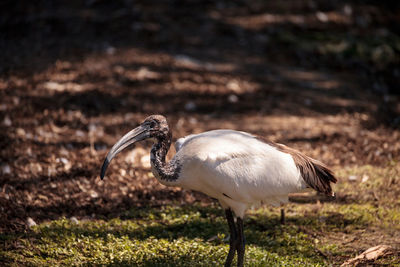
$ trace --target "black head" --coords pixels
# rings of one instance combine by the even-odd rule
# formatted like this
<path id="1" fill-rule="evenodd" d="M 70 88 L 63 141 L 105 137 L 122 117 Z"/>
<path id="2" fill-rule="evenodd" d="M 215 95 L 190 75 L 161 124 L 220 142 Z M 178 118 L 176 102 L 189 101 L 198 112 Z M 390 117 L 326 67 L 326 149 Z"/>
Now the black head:
<path id="1" fill-rule="evenodd" d="M 144 120 L 141 125 L 143 125 L 148 128 L 148 129 L 150 133 L 150 137 L 148 138 L 158 138 L 156 139 L 165 138 L 169 133 L 169 127 L 167 121 L 165 117 L 161 115 L 151 115 Z"/>
<path id="2" fill-rule="evenodd" d="M 140 125 L 123 136 L 111 149 L 107 155 L 105 160 L 102 166 L 100 175 L 101 179 L 103 179 L 107 168 L 113 158 L 119 153 L 130 145 L 143 140 L 150 138 L 155 138 L 160 142 L 161 140 L 170 139 L 170 133 L 167 121 L 165 117 L 161 115 L 151 115 L 144 120 Z"/>

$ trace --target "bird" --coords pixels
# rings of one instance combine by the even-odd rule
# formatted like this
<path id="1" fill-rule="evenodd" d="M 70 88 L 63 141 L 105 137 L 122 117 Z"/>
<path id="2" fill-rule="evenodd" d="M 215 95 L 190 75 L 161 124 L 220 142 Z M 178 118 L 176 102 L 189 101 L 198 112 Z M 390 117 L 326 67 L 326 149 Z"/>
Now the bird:
<path id="1" fill-rule="evenodd" d="M 225 266 L 231 266 L 237 252 L 237 266 L 242 267 L 244 263 L 245 249 L 245 241 L 243 220 L 247 209 L 251 207 L 263 204 L 280 205 L 288 202 L 288 194 L 313 189 L 321 193 L 334 197 L 331 184 L 337 182 L 335 175 L 326 165 L 290 147 L 269 141 L 262 137 L 245 132 L 227 129 L 212 130 L 197 134 L 192 134 L 178 139 L 175 144 L 176 152 L 172 159 L 166 162 L 166 157 L 172 142 L 172 133 L 165 117 L 161 115 L 150 115 L 140 125 L 127 133 L 115 143 L 108 153 L 101 168 L 100 179 L 104 178 L 107 168 L 114 157 L 129 146 L 137 142 L 150 138 L 153 142 L 150 154 L 151 171 L 160 183 L 167 186 L 173 186 L 201 192 L 217 200 L 224 210 L 229 229 L 229 251 L 225 261 Z"/>

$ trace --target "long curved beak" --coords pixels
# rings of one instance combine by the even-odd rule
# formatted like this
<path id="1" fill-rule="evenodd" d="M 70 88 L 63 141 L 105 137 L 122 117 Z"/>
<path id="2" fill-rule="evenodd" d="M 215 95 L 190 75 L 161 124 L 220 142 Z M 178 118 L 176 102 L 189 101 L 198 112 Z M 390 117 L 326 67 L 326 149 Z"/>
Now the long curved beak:
<path id="1" fill-rule="evenodd" d="M 143 140 L 150 137 L 149 134 L 149 129 L 148 127 L 144 125 L 140 125 L 123 136 L 111 149 L 108 153 L 105 159 L 101 169 L 100 178 L 103 179 L 108 166 L 113 158 L 119 153 L 130 145 Z"/>

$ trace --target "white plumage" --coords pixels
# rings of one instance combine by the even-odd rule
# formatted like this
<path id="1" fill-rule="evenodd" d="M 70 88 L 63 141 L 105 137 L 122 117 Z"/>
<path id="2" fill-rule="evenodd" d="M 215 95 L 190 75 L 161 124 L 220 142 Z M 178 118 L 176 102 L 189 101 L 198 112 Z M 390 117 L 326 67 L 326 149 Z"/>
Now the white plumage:
<path id="1" fill-rule="evenodd" d="M 181 162 L 183 167 L 178 182 L 165 182 L 159 179 L 162 184 L 177 186 L 202 192 L 214 198 L 218 199 L 224 208 L 230 207 L 238 217 L 243 218 L 246 209 L 252 205 L 256 205 L 262 202 L 274 205 L 278 205 L 287 201 L 287 194 L 305 189 L 306 185 L 300 174 L 291 155 L 280 151 L 276 148 L 257 139 L 248 133 L 231 130 L 215 130 L 180 138 L 175 145 L 177 152 L 173 159 Z"/>
<path id="2" fill-rule="evenodd" d="M 166 162 L 166 155 L 171 144 L 172 135 L 165 118 L 160 115 L 151 115 L 142 124 L 125 135 L 112 147 L 103 164 L 100 175 L 103 179 L 106 170 L 113 157 L 131 144 L 146 139 L 151 139 L 155 141 L 150 154 L 152 172 L 159 182 L 168 186 L 177 186 L 188 189 L 199 191 L 219 200 L 225 211 L 230 233 L 230 247 L 225 266 L 230 266 L 236 251 L 238 255 L 238 266 L 243 266 L 245 247 L 243 227 L 243 218 L 247 209 L 252 205 L 258 205 L 262 203 L 277 205 L 287 202 L 289 193 L 302 191 L 310 187 L 325 194 L 332 195 L 331 182 L 336 182 L 334 175 L 327 167 L 320 162 L 310 158 L 299 152 L 280 144 L 271 143 L 259 137 L 243 132 L 231 130 L 217 130 L 191 135 L 178 139 L 175 146 L 177 152 L 170 162 Z"/>

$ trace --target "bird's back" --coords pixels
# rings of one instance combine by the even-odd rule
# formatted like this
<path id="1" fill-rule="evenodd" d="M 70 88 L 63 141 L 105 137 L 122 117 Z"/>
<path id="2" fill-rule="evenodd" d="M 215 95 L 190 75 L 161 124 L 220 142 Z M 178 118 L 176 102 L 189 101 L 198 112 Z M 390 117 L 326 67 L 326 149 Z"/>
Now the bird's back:
<path id="1" fill-rule="evenodd" d="M 216 130 L 194 135 L 179 139 L 176 145 L 178 158 L 185 163 L 182 172 L 182 185 L 187 188 L 200 191 L 218 199 L 227 198 L 237 201 L 250 204 L 261 201 L 277 204 L 282 200 L 286 199 L 288 193 L 299 191 L 307 187 L 291 155 L 283 152 L 271 145 L 261 141 L 254 136 L 247 133 L 230 130 Z"/>

